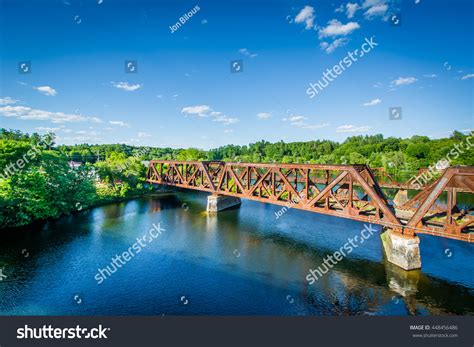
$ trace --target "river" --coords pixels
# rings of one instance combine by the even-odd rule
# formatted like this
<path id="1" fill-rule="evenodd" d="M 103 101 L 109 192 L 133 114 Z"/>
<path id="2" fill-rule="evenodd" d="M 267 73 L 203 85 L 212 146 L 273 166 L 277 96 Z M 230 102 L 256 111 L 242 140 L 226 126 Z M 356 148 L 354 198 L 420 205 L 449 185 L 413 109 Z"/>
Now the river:
<path id="1" fill-rule="evenodd" d="M 420 234 L 421 244 L 422 270 L 407 273 L 387 263 L 384 258 L 378 225 L 375 233 L 312 285 L 305 280 L 309 270 L 321 264 L 325 256 L 339 249 L 349 238 L 359 234 L 364 225 L 360 222 L 293 209 L 275 217 L 281 206 L 243 200 L 240 208 L 224 211 L 212 216 L 205 214 L 207 194 L 196 192 L 178 192 L 174 194 L 142 198 L 95 208 L 40 225 L 31 226 L 20 232 L 0 234 L 0 314 L 5 315 L 395 315 L 474 314 L 474 245 Z M 115 255 L 124 253 L 155 224 L 163 231 L 145 247 L 99 284 L 95 277 L 99 269 L 105 269 Z"/>

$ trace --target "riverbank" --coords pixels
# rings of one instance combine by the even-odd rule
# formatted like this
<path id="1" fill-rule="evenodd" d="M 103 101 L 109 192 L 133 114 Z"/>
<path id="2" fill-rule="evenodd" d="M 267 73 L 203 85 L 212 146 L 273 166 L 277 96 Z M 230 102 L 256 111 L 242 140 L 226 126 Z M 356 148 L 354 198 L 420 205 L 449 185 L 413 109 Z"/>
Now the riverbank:
<path id="1" fill-rule="evenodd" d="M 68 213 L 64 213 L 59 216 L 33 220 L 32 222 L 24 225 L 15 226 L 3 228 L 0 228 L 0 235 L 4 234 L 8 234 L 18 232 L 23 232 L 27 231 L 31 229 L 36 229 L 40 228 L 44 225 L 49 222 L 56 221 L 64 217 L 78 214 L 82 212 L 96 208 L 118 203 L 125 202 L 133 200 L 140 198 L 151 197 L 155 197 L 160 198 L 175 194 L 174 190 L 162 190 L 158 191 L 145 191 L 142 193 L 136 193 L 123 197 L 118 196 L 106 198 L 101 199 L 88 206 L 84 207 L 78 205 L 78 208 Z"/>

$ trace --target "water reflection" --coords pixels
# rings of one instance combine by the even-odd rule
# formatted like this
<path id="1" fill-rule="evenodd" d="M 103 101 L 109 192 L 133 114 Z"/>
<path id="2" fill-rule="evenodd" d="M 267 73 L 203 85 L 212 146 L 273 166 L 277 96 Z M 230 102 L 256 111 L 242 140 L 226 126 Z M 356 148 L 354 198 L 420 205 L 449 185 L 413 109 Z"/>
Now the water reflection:
<path id="1" fill-rule="evenodd" d="M 324 257 L 340 247 L 348 238 L 360 232 L 362 223 L 292 209 L 277 220 L 274 213 L 279 207 L 244 200 L 241 208 L 210 215 L 205 214 L 206 194 L 178 192 L 170 195 L 146 198 L 104 206 L 53 222 L 2 235 L 0 246 L 0 268 L 4 268 L 7 278 L 0 282 L 0 312 L 4 314 L 71 314 L 150 315 L 163 314 L 258 315 L 379 315 L 474 314 L 474 285 L 472 277 L 473 246 L 458 241 L 423 237 L 421 243 L 423 270 L 406 273 L 384 260 L 380 238 L 376 234 L 312 285 L 305 280 L 307 272 L 323 262 Z M 93 278 L 97 270 L 110 263 L 111 257 L 124 251 L 149 229 L 152 223 L 160 223 L 165 229 L 162 235 L 135 258 L 99 286 Z M 448 246 L 455 256 L 450 259 L 443 258 L 443 251 Z M 190 303 L 184 307 L 178 299 L 185 294 Z M 78 305 L 73 299 L 80 292 L 84 304 Z M 30 256 L 24 257 L 24 249 L 28 250 Z"/>

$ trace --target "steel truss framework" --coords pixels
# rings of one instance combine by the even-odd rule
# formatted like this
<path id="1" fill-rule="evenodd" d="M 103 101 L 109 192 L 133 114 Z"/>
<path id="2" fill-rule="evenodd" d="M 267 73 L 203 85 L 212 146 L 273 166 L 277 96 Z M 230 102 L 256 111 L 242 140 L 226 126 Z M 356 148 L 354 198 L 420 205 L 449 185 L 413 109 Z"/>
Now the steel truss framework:
<path id="1" fill-rule="evenodd" d="M 397 232 L 410 236 L 420 233 L 430 234 L 470 242 L 474 241 L 470 234 L 474 231 L 474 218 L 466 208 L 462 209 L 457 203 L 457 192 L 461 191 L 471 195 L 474 191 L 474 167 L 449 167 L 440 178 L 426 187 L 399 209 L 409 213 L 410 217 L 404 219 L 397 217 L 398 210 L 388 202 L 371 169 L 365 165 L 272 164 L 240 163 L 231 163 L 216 161 L 188 162 L 178 161 L 155 161 L 150 161 L 147 174 L 147 182 L 157 184 L 197 190 L 216 194 L 232 196 L 284 206 L 386 226 Z M 440 208 L 438 200 L 445 191 L 447 195 L 447 204 Z"/>

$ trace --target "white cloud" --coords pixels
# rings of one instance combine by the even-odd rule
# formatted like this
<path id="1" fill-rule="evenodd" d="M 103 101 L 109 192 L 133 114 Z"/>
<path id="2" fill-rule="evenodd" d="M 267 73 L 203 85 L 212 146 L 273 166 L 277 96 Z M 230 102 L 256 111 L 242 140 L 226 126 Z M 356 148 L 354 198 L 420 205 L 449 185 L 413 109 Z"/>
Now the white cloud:
<path id="1" fill-rule="evenodd" d="M 140 84 L 130 84 L 127 82 L 111 82 L 112 85 L 116 88 L 127 91 L 134 91 L 139 89 L 143 86 Z"/>
<path id="2" fill-rule="evenodd" d="M 235 131 L 232 129 L 226 129 L 225 128 L 224 133 L 232 133 Z"/>
<path id="3" fill-rule="evenodd" d="M 197 105 L 195 106 L 191 106 L 185 107 L 180 111 L 183 113 L 185 113 L 189 115 L 197 115 L 200 117 L 207 117 L 209 116 L 208 113 L 213 110 L 207 105 Z"/>
<path id="4" fill-rule="evenodd" d="M 372 106 L 382 103 L 382 100 L 377 98 L 363 104 L 363 106 Z"/>
<path id="5" fill-rule="evenodd" d="M 287 118 L 283 118 L 283 121 L 298 122 L 308 119 L 306 117 L 302 116 L 296 116 L 292 115 L 291 117 Z"/>
<path id="6" fill-rule="evenodd" d="M 59 127 L 36 127 L 35 130 L 42 132 L 48 132 L 46 133 L 53 132 L 57 132 L 61 130 L 61 128 Z"/>
<path id="7" fill-rule="evenodd" d="M 265 112 L 261 112 L 257 114 L 257 118 L 262 120 L 266 120 L 272 117 L 273 116 L 269 113 Z"/>
<path id="8" fill-rule="evenodd" d="M 427 74 L 425 75 L 424 76 L 424 77 L 429 78 L 434 78 L 439 77 L 435 74 Z"/>
<path id="9" fill-rule="evenodd" d="M 239 120 L 240 119 L 236 118 L 229 117 L 225 115 L 218 115 L 213 118 L 213 121 L 222 123 L 226 125 L 233 124 L 237 123 Z"/>
<path id="10" fill-rule="evenodd" d="M 212 121 L 222 123 L 226 125 L 237 123 L 239 120 L 238 118 L 230 117 L 226 115 L 221 112 L 215 111 L 208 105 L 198 105 L 185 107 L 180 111 L 188 115 L 195 115 L 202 118 L 211 117 Z"/>
<path id="11" fill-rule="evenodd" d="M 319 36 L 320 38 L 337 36 L 345 36 L 349 34 L 355 30 L 360 28 L 360 25 L 356 22 L 348 22 L 347 24 L 343 24 L 334 18 L 333 20 L 329 21 L 327 26 L 326 27 L 319 30 Z"/>
<path id="12" fill-rule="evenodd" d="M 369 19 L 373 18 L 378 16 L 383 17 L 386 13 L 388 9 L 388 5 L 386 4 L 376 4 L 368 9 L 364 14 L 365 17 Z"/>
<path id="13" fill-rule="evenodd" d="M 308 30 L 313 28 L 314 24 L 315 15 L 314 14 L 314 8 L 310 6 L 305 6 L 297 15 L 294 20 L 295 23 L 305 23 L 305 28 Z"/>
<path id="14" fill-rule="evenodd" d="M 363 8 L 367 8 L 378 5 L 383 4 L 387 1 L 385 0 L 365 0 L 362 5 Z"/>
<path id="15" fill-rule="evenodd" d="M 347 3 L 346 6 L 346 14 L 349 19 L 353 17 L 357 10 L 359 10 L 361 7 L 356 3 Z"/>
<path id="16" fill-rule="evenodd" d="M 57 95 L 57 91 L 53 88 L 49 86 L 41 86 L 37 87 L 34 87 L 32 88 L 40 92 L 45 95 L 50 96 L 55 96 Z"/>
<path id="17" fill-rule="evenodd" d="M 16 100 L 10 97 L 3 97 L 5 98 L 0 98 L 0 105 L 9 105 L 17 103 L 20 100 Z"/>
<path id="18" fill-rule="evenodd" d="M 393 86 L 397 86 L 408 85 L 416 82 L 417 80 L 417 78 L 413 77 L 400 77 L 397 79 L 392 81 L 391 84 Z"/>
<path id="19" fill-rule="evenodd" d="M 471 79 L 469 78 L 474 78 L 474 74 L 468 74 L 463 76 L 462 75 L 461 80 Z"/>
<path id="20" fill-rule="evenodd" d="M 144 132 L 138 132 L 137 137 L 140 138 L 148 138 L 152 136 L 151 134 Z"/>
<path id="21" fill-rule="evenodd" d="M 88 117 L 88 118 L 91 122 L 98 123 L 103 123 L 103 122 L 100 118 L 96 117 Z"/>
<path id="22" fill-rule="evenodd" d="M 251 53 L 247 48 L 241 48 L 243 49 L 239 49 L 239 53 L 240 53 L 251 58 L 253 58 L 259 55 L 255 53 Z"/>
<path id="23" fill-rule="evenodd" d="M 315 130 L 313 129 L 318 129 L 326 127 L 330 125 L 329 123 L 323 123 L 321 124 L 311 125 L 307 124 L 303 124 L 302 123 L 301 128 L 306 129 Z"/>
<path id="24" fill-rule="evenodd" d="M 330 44 L 326 42 L 323 42 L 320 44 L 320 48 L 324 50 L 328 54 L 332 53 L 336 48 L 343 46 L 349 41 L 347 38 L 340 38 L 335 40 Z"/>
<path id="25" fill-rule="evenodd" d="M 357 127 L 353 125 L 341 125 L 343 126 L 339 126 L 336 130 L 337 133 L 356 132 L 366 132 L 372 128 L 369 126 L 361 126 Z"/>
<path id="26" fill-rule="evenodd" d="M 304 129 L 308 129 L 313 130 L 323 128 L 329 126 L 329 123 L 317 124 L 307 124 L 305 121 L 309 118 L 302 116 L 298 116 L 292 115 L 291 117 L 281 119 L 284 121 L 288 121 L 290 122 L 292 126 L 298 127 Z"/>
<path id="27" fill-rule="evenodd" d="M 118 126 L 123 127 L 129 127 L 129 124 L 125 122 L 121 121 L 109 121 L 109 124 Z"/>
<path id="28" fill-rule="evenodd" d="M 8 106 L 0 107 L 0 116 L 15 118 L 23 120 L 35 120 L 50 121 L 53 123 L 78 122 L 85 122 L 102 123 L 101 119 L 97 117 L 90 117 L 81 115 L 73 114 L 68 114 L 61 112 L 53 112 L 36 109 L 24 106 Z"/>

